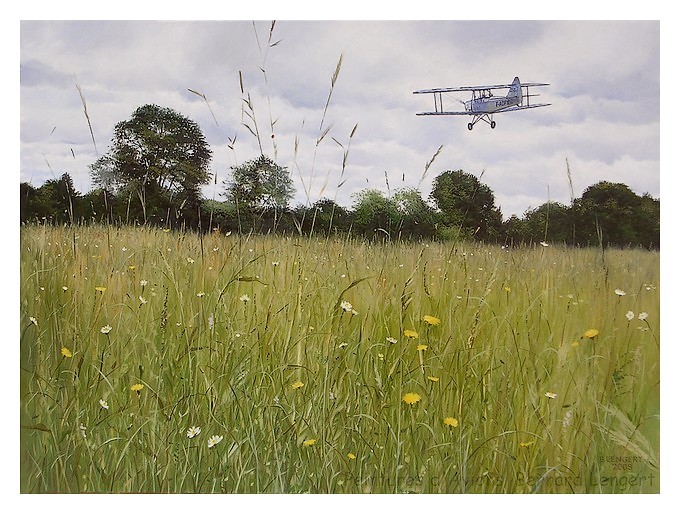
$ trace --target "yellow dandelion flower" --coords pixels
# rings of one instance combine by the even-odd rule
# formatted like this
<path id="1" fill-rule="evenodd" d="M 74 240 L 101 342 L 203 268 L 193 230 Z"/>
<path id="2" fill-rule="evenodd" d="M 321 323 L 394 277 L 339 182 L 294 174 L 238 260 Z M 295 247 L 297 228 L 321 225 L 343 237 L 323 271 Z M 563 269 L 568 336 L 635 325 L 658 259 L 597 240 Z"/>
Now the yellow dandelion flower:
<path id="1" fill-rule="evenodd" d="M 102 293 L 106 291 L 106 287 L 100 286 L 98 286 L 94 288 L 96 291 Z"/>
<path id="2" fill-rule="evenodd" d="M 128 268 L 130 271 L 134 271 L 136 268 L 136 266 L 134 265 L 129 265 Z"/>
<path id="3" fill-rule="evenodd" d="M 441 321 L 439 318 L 432 316 L 428 315 L 424 315 L 426 316 L 423 316 L 423 321 L 430 325 L 435 326 L 439 325 Z"/>
<path id="4" fill-rule="evenodd" d="M 350 452 L 350 453 L 347 454 L 347 458 L 351 460 L 352 460 L 356 459 L 356 455 L 355 454 Z"/>
<path id="5" fill-rule="evenodd" d="M 457 419 L 453 417 L 445 417 L 443 420 L 444 425 L 445 425 L 456 428 L 459 424 Z"/>
<path id="6" fill-rule="evenodd" d="M 520 441 L 519 446 L 523 448 L 528 448 L 534 444 L 534 441 L 530 441 L 526 442 L 521 442 Z"/>
<path id="7" fill-rule="evenodd" d="M 422 351 L 427 350 L 428 346 L 423 344 L 418 344 L 416 348 L 417 351 Z"/>
<path id="8" fill-rule="evenodd" d="M 584 337 L 591 339 L 596 337 L 599 333 L 600 332 L 596 329 L 589 329 L 584 333 Z"/>
<path id="9" fill-rule="evenodd" d="M 404 394 L 403 398 L 402 398 L 404 402 L 410 405 L 412 405 L 416 403 L 421 400 L 421 396 L 416 393 L 411 392 L 409 393 Z"/>
<path id="10" fill-rule="evenodd" d="M 303 446 L 308 447 L 312 446 L 316 443 L 316 439 L 308 439 L 303 442 Z"/>
<path id="11" fill-rule="evenodd" d="M 138 394 L 140 393 L 140 392 L 144 387 L 144 385 L 140 383 L 136 383 L 131 386 L 130 389 Z"/>
<path id="12" fill-rule="evenodd" d="M 298 389 L 303 387 L 304 385 L 305 384 L 301 381 L 297 381 L 293 383 L 291 387 L 294 389 Z"/>
<path id="13" fill-rule="evenodd" d="M 427 376 L 427 379 L 433 382 L 438 382 L 439 380 L 439 378 L 434 376 Z"/>
<path id="14" fill-rule="evenodd" d="M 507 286 L 506 287 L 505 285 L 504 290 L 506 293 L 510 293 L 511 292 L 511 288 Z"/>
<path id="15" fill-rule="evenodd" d="M 404 330 L 404 336 L 410 339 L 418 339 L 418 334 L 416 331 L 408 329 Z"/>
<path id="16" fill-rule="evenodd" d="M 71 350 L 64 346 L 64 347 L 61 348 L 61 355 L 65 357 L 66 358 L 72 358 L 73 354 L 72 354 Z"/>

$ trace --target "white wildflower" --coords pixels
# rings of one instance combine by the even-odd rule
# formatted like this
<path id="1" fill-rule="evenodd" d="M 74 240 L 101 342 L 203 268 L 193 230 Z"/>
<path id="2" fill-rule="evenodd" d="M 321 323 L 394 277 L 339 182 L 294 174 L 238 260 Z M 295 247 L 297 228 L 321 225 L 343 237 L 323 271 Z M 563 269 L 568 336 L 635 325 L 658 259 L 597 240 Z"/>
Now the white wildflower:
<path id="1" fill-rule="evenodd" d="M 209 449 L 210 448 L 211 448 L 218 444 L 218 443 L 222 441 L 223 437 L 224 436 L 218 435 L 214 435 L 209 438 L 207 444 Z"/>
<path id="2" fill-rule="evenodd" d="M 343 311 L 348 312 L 352 312 L 353 308 L 352 304 L 349 302 L 345 300 L 343 300 L 340 305 Z"/>
<path id="3" fill-rule="evenodd" d="M 197 426 L 192 426 L 187 430 L 187 434 L 186 434 L 189 439 L 193 438 L 201 433 L 201 428 Z"/>

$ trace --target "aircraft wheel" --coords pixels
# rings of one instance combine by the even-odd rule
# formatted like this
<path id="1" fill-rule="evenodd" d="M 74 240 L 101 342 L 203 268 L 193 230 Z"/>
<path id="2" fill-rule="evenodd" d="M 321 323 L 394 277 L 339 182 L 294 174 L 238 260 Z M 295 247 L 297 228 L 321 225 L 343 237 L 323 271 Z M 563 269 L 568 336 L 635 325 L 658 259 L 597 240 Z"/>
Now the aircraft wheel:
<path id="1" fill-rule="evenodd" d="M 472 123 L 468 123 L 467 127 L 469 128 L 467 129 L 471 131 L 473 129 L 473 125 Z"/>
<path id="2" fill-rule="evenodd" d="M 496 126 L 496 122 L 494 121 L 492 121 L 490 125 L 493 130 Z"/>

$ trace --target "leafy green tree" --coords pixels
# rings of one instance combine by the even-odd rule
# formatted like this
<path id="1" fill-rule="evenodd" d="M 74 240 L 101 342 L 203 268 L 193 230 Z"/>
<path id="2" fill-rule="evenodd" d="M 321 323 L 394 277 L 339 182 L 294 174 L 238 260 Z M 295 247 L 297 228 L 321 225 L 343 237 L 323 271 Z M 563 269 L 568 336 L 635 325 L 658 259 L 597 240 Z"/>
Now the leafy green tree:
<path id="1" fill-rule="evenodd" d="M 434 208 L 424 201 L 419 191 L 414 188 L 404 188 L 396 191 L 392 199 L 400 215 L 399 231 L 402 235 L 402 237 L 419 239 L 426 238 L 432 238 L 436 235 L 438 216 Z"/>
<path id="2" fill-rule="evenodd" d="M 365 189 L 353 195 L 355 200 L 353 206 L 354 228 L 360 234 L 367 237 L 373 237 L 377 236 L 382 238 L 381 233 L 391 238 L 396 236 L 399 225 L 400 217 L 401 217 L 396 204 L 392 199 L 385 197 L 383 193 L 375 189 Z"/>
<path id="3" fill-rule="evenodd" d="M 502 232 L 504 239 L 504 243 L 508 245 L 513 245 L 521 243 L 527 240 L 524 220 L 519 218 L 514 214 L 502 223 Z"/>
<path id="4" fill-rule="evenodd" d="M 483 184 L 472 174 L 459 170 L 444 172 L 435 178 L 430 196 L 442 214 L 445 224 L 450 227 L 458 227 L 464 237 L 474 237 L 484 240 L 491 240 L 499 236 L 502 223 L 502 217 L 500 209 L 495 206 L 495 198 L 493 192 L 487 185 Z"/>
<path id="5" fill-rule="evenodd" d="M 636 226 L 640 244 L 649 248 L 660 248 L 660 201 L 647 193 L 641 196 Z"/>
<path id="6" fill-rule="evenodd" d="M 270 230 L 277 228 L 282 214 L 287 210 L 288 204 L 294 193 L 294 189 L 291 177 L 286 168 L 279 165 L 265 155 L 261 155 L 257 158 L 246 162 L 239 166 L 231 166 L 232 175 L 230 180 L 224 182 L 226 189 L 222 195 L 237 208 L 239 226 L 242 231 L 251 229 Z"/>
<path id="7" fill-rule="evenodd" d="M 101 223 L 110 223 L 117 217 L 122 217 L 121 206 L 118 198 L 110 192 L 100 188 L 96 188 L 83 195 L 81 202 L 81 216 L 83 220 Z"/>
<path id="8" fill-rule="evenodd" d="M 593 245 L 603 244 L 603 246 L 612 245 L 618 246 L 637 245 L 641 243 L 638 234 L 638 219 L 640 215 L 641 198 L 637 195 L 625 184 L 602 181 L 587 188 L 579 199 L 575 200 L 573 208 L 576 225 L 577 239 L 584 244 Z"/>
<path id="9" fill-rule="evenodd" d="M 293 213 L 295 220 L 295 224 L 302 233 L 314 233 L 322 235 L 327 235 L 339 232 L 345 232 L 349 230 L 352 218 L 351 212 L 334 201 L 327 198 L 322 198 L 310 206 L 306 206 L 300 205 L 296 207 Z"/>
<path id="10" fill-rule="evenodd" d="M 40 219 L 43 215 L 40 211 L 39 200 L 39 191 L 29 183 L 25 182 L 20 182 L 20 221 L 23 222 L 31 221 L 36 219 Z"/>
<path id="11" fill-rule="evenodd" d="M 261 155 L 257 158 L 246 162 L 239 166 L 231 166 L 232 174 L 231 180 L 226 182 L 226 191 L 224 195 L 230 201 L 236 204 L 241 208 L 252 211 L 260 211 L 268 209 L 282 209 L 286 208 L 295 191 L 293 185 L 291 177 L 286 168 L 280 166 L 267 156 Z"/>
<path id="12" fill-rule="evenodd" d="M 199 126 L 193 121 L 172 109 L 150 104 L 137 108 L 130 119 L 116 124 L 110 150 L 90 166 L 93 182 L 99 187 L 118 193 L 124 189 L 127 196 L 134 196 L 141 210 L 141 217 L 145 223 L 153 215 L 163 218 L 174 211 L 175 217 L 183 215 L 192 223 L 197 219 L 200 200 L 200 186 L 209 182 L 210 178 L 209 168 L 212 152 Z"/>
<path id="13" fill-rule="evenodd" d="M 60 223 L 68 222 L 72 223 L 78 220 L 80 216 L 81 195 L 75 188 L 69 173 L 63 173 L 60 178 L 47 180 L 40 188 L 35 188 L 27 183 L 21 183 L 20 188 L 20 215 L 22 221 L 48 219 Z"/>
<path id="14" fill-rule="evenodd" d="M 523 234 L 527 242 L 533 242 L 544 241 L 566 243 L 572 242 L 573 238 L 573 228 L 571 212 L 568 207 L 558 202 L 547 202 L 536 208 L 525 212 L 523 218 Z"/>
<path id="15" fill-rule="evenodd" d="M 228 202 L 222 202 L 210 199 L 202 203 L 202 226 L 206 229 L 218 229 L 223 233 L 239 229 L 238 222 L 238 215 L 235 204 Z"/>

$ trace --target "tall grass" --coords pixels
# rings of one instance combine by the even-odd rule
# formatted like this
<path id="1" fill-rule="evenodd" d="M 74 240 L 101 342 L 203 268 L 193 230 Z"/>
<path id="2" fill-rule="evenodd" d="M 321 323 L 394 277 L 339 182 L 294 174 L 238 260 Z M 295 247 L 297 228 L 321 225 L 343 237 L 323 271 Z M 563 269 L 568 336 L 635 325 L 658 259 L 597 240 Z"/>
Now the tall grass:
<path id="1" fill-rule="evenodd" d="M 375 245 L 344 239 L 225 236 L 216 232 L 206 236 L 144 228 L 34 226 L 21 228 L 21 492 L 127 492 L 404 493 L 655 492 L 659 490 L 659 254 L 643 251 L 529 247 L 509 250 L 485 245 L 403 244 Z M 405 393 L 417 393 L 421 400 L 411 405 L 403 400 Z M 207 440 L 215 434 L 224 438 L 209 449 Z M 440 319 L 438 326 L 423 321 L 425 314 Z M 197 437 L 186 437 L 191 426 L 201 427 Z M 593 338 L 583 335 L 591 328 L 599 332 Z M 416 331 L 418 339 L 407 338 L 405 331 Z"/>

